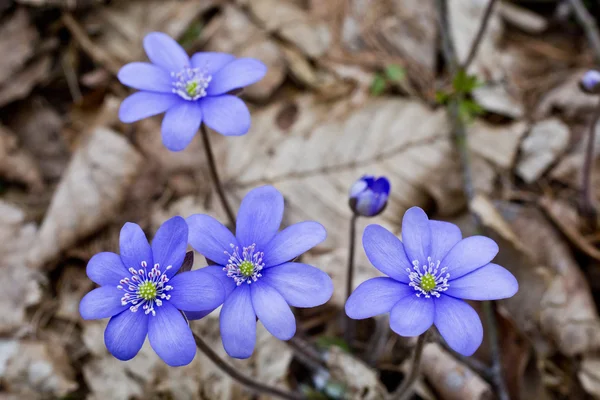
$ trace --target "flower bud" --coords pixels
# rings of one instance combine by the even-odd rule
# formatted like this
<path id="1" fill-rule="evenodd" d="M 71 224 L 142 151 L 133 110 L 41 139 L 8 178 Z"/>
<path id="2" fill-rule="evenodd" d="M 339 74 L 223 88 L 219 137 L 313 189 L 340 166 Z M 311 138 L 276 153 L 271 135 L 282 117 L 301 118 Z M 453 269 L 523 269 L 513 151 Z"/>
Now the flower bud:
<path id="1" fill-rule="evenodd" d="M 390 189 L 390 184 L 386 177 L 382 177 L 376 178 L 372 176 L 365 175 L 353 184 L 350 190 L 349 199 L 349 204 L 354 213 L 358 215 L 370 217 L 380 214 L 386 207 Z"/>
<path id="2" fill-rule="evenodd" d="M 585 73 L 580 81 L 580 86 L 581 90 L 589 94 L 600 94 L 600 72 L 596 70 L 590 70 Z"/>

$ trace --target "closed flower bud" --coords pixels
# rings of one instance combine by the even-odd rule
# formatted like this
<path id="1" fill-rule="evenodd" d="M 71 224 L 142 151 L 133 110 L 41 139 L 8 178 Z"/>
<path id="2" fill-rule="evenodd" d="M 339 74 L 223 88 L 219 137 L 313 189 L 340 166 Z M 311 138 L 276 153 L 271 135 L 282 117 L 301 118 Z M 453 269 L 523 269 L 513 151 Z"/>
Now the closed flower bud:
<path id="1" fill-rule="evenodd" d="M 358 215 L 370 217 L 380 214 L 386 207 L 390 190 L 390 184 L 386 177 L 381 177 L 377 178 L 365 175 L 353 184 L 350 191 L 349 197 L 349 204 L 354 213 Z"/>
<path id="2" fill-rule="evenodd" d="M 596 70 L 590 70 L 585 73 L 580 81 L 580 86 L 581 90 L 589 94 L 600 94 L 600 72 Z"/>

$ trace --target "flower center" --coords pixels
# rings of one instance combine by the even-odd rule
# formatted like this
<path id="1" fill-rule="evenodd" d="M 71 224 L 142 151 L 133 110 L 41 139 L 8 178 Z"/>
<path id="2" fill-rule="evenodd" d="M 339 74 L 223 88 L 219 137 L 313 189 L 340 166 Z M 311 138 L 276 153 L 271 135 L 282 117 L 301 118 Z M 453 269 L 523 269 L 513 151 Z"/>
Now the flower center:
<path id="1" fill-rule="evenodd" d="M 170 280 L 166 275 L 166 271 L 172 267 L 168 265 L 162 273 L 159 264 L 155 264 L 151 270 L 147 272 L 147 263 L 143 261 L 139 270 L 132 268 L 128 268 L 132 276 L 121 279 L 117 288 L 125 292 L 121 300 L 122 305 L 132 304 L 129 308 L 131 312 L 137 312 L 140 307 L 144 310 L 145 314 L 157 315 L 154 306 L 159 307 L 163 304 L 162 300 L 169 300 L 171 296 L 165 293 L 174 288 L 166 283 Z"/>
<path id="2" fill-rule="evenodd" d="M 417 298 L 423 295 L 427 298 L 430 298 L 431 296 L 440 297 L 440 293 L 446 291 L 449 287 L 448 280 L 450 276 L 446 267 L 439 269 L 440 261 L 434 262 L 431 257 L 427 257 L 428 265 L 421 266 L 418 260 L 412 261 L 413 269 L 407 268 L 406 271 L 408 274 L 410 281 L 409 285 L 415 289 Z"/>
<path id="3" fill-rule="evenodd" d="M 207 73 L 199 68 L 194 68 L 186 67 L 177 73 L 171 73 L 172 78 L 174 78 L 172 83 L 173 87 L 172 91 L 184 99 L 192 101 L 198 99 L 207 95 L 206 90 L 213 76 L 207 74 Z"/>
<path id="4" fill-rule="evenodd" d="M 225 251 L 229 258 L 227 265 L 222 269 L 227 272 L 227 276 L 235 280 L 235 281 L 238 286 L 245 282 L 248 284 L 255 282 L 263 275 L 259 272 L 264 268 L 264 264 L 262 261 L 264 253 L 255 251 L 256 244 L 247 247 L 243 247 L 241 256 L 239 252 L 239 248 L 231 243 L 232 253 Z"/>

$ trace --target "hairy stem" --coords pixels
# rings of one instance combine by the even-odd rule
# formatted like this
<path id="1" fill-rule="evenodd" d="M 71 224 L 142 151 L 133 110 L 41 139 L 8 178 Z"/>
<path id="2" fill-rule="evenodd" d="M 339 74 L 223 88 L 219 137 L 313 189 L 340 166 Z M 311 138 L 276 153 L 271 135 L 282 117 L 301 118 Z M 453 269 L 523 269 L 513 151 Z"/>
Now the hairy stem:
<path id="1" fill-rule="evenodd" d="M 210 142 L 208 130 L 203 123 L 201 126 L 201 134 L 208 163 L 212 181 L 213 181 L 215 186 L 221 203 L 228 217 L 230 225 L 235 228 L 235 215 L 233 212 L 231 207 L 226 198 L 223 186 L 218 175 L 214 156 Z"/>
<path id="2" fill-rule="evenodd" d="M 352 293 L 353 286 L 354 264 L 355 245 L 356 237 L 356 227 L 358 216 L 355 212 L 353 214 L 350 221 L 349 234 L 349 248 L 347 269 L 346 282 L 346 301 Z M 353 320 L 351 319 L 344 313 L 344 338 L 349 347 L 354 338 L 354 329 L 355 325 Z"/>
<path id="3" fill-rule="evenodd" d="M 414 350 L 411 367 L 409 372 L 398 389 L 388 397 L 388 400 L 406 400 L 410 398 L 413 392 L 413 386 L 420 373 L 420 367 L 423 349 L 428 337 L 428 331 L 419 336 Z"/>
<path id="4" fill-rule="evenodd" d="M 220 358 L 204 340 L 194 333 L 194 339 L 199 350 L 203 352 L 216 366 L 235 380 L 250 390 L 255 393 L 268 395 L 287 400 L 303 400 L 306 398 L 299 394 L 283 390 L 270 386 L 262 384 L 252 378 L 240 373 L 236 368 L 230 365 Z"/>
<path id="5" fill-rule="evenodd" d="M 592 192 L 592 169 L 594 158 L 594 147 L 596 126 L 600 118 L 600 102 L 599 102 L 594 112 L 588 135 L 588 139 L 584 162 L 582 173 L 582 182 L 580 204 L 580 212 L 582 216 L 591 222 L 590 226 L 595 226 L 597 215 L 595 204 Z"/>

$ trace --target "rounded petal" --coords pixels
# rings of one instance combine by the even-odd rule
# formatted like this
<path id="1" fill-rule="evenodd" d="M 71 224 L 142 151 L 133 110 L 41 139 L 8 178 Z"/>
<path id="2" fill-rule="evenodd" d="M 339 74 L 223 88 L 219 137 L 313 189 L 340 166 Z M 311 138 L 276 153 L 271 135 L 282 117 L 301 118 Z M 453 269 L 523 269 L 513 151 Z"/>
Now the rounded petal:
<path id="1" fill-rule="evenodd" d="M 111 318 L 104 333 L 105 344 L 108 350 L 113 356 L 122 361 L 126 361 L 132 359 L 140 350 L 145 340 L 148 330 L 148 320 L 150 316 L 141 311 L 133 312 L 126 310 L 121 313 Z"/>
<path id="2" fill-rule="evenodd" d="M 156 315 L 149 318 L 148 327 L 148 337 L 151 345 L 154 350 L 164 362 L 170 366 L 181 366 L 189 364 L 194 358 L 196 353 L 196 345 L 191 330 L 182 314 L 170 303 L 166 301 L 161 306 L 156 308 Z"/>
<path id="3" fill-rule="evenodd" d="M 111 252 L 102 252 L 93 256 L 89 261 L 86 268 L 87 276 L 94 282 L 101 286 L 108 285 L 115 287 L 119 284 L 120 280 L 131 275 L 127 270 L 123 264 L 120 256 Z"/>
<path id="4" fill-rule="evenodd" d="M 441 268 L 446 267 L 450 276 L 450 280 L 454 280 L 463 276 L 489 263 L 495 257 L 499 250 L 498 246 L 492 239 L 482 236 L 473 236 L 462 240 L 453 247 L 441 262 Z"/>
<path id="5" fill-rule="evenodd" d="M 277 234 L 267 245 L 263 250 L 264 254 L 263 261 L 267 267 L 275 266 L 294 259 L 325 240 L 327 234 L 325 228 L 319 223 L 312 221 L 305 221 L 289 226 Z"/>
<path id="6" fill-rule="evenodd" d="M 390 312 L 395 304 L 403 298 L 407 296 L 414 296 L 415 290 L 407 285 L 396 281 L 390 278 L 378 277 L 366 281 L 362 283 L 355 289 L 346 302 L 345 307 L 346 314 L 353 319 L 363 319 Z"/>
<path id="7" fill-rule="evenodd" d="M 464 301 L 443 294 L 438 298 L 434 299 L 435 305 L 435 316 L 434 323 L 442 336 L 450 347 L 455 351 L 465 356 L 471 356 L 481 344 L 483 339 L 483 328 L 479 317 L 475 310 Z"/>
<path id="8" fill-rule="evenodd" d="M 187 218 L 186 221 L 189 227 L 189 243 L 195 250 L 207 258 L 223 266 L 228 263 L 229 256 L 225 251 L 231 251 L 231 245 L 239 246 L 236 238 L 226 227 L 214 218 L 210 216 L 202 214 L 194 214 Z"/>
<path id="9" fill-rule="evenodd" d="M 404 297 L 397 302 L 392 309 L 390 315 L 390 328 L 400 336 L 419 336 L 430 328 L 434 321 L 435 308 L 433 298 L 417 297 L 415 293 L 414 295 Z"/>
<path id="10" fill-rule="evenodd" d="M 240 58 L 225 65 L 214 74 L 210 83 L 206 91 L 209 96 L 214 96 L 224 94 L 232 90 L 244 87 L 260 80 L 264 77 L 267 71 L 267 67 L 260 60 L 249 58 Z"/>
<path id="11" fill-rule="evenodd" d="M 234 280 L 230 277 L 227 277 L 226 273 L 221 265 L 211 265 L 198 270 L 211 275 L 220 282 L 224 290 L 224 302 L 236 287 L 237 287 Z M 217 306 L 212 309 L 201 311 L 185 311 L 186 317 L 190 320 L 197 320 L 202 318 L 214 311 L 219 306 Z"/>
<path id="12" fill-rule="evenodd" d="M 284 204 L 283 195 L 272 186 L 263 186 L 252 190 L 243 199 L 240 206 L 237 217 L 236 236 L 240 245 L 245 247 L 256 243 L 257 251 L 262 251 L 277 233 L 283 217 Z"/>
<path id="13" fill-rule="evenodd" d="M 417 260 L 423 265 L 428 265 L 427 259 L 431 254 L 431 231 L 428 218 L 425 212 L 420 207 L 411 207 L 404 215 L 402 223 L 402 240 L 406 254 L 410 262 Z"/>
<path id="14" fill-rule="evenodd" d="M 264 326 L 272 335 L 281 340 L 288 340 L 294 336 L 296 329 L 296 323 L 294 315 L 285 300 L 278 291 L 260 279 L 250 285 L 252 303 L 255 313 Z"/>
<path id="15" fill-rule="evenodd" d="M 409 283 L 410 280 L 406 269 L 412 269 L 413 267 L 407 258 L 402 242 L 391 232 L 379 225 L 372 224 L 366 227 L 363 234 L 363 246 L 366 254 L 369 260 L 379 271 L 400 282 Z"/>
<path id="16" fill-rule="evenodd" d="M 144 90 L 153 92 L 172 93 L 173 85 L 169 72 L 153 64 L 141 62 L 135 62 L 124 65 L 119 71 L 117 77 L 122 84 L 138 90 Z"/>
<path id="17" fill-rule="evenodd" d="M 133 94 L 124 99 L 120 106 L 119 113 L 119 119 L 125 123 L 130 123 L 162 113 L 183 100 L 176 95 L 172 94 L 140 91 Z"/>
<path id="18" fill-rule="evenodd" d="M 206 272 L 202 269 L 179 274 L 172 278 L 168 283 L 174 288 L 167 293 L 171 296 L 169 302 L 179 309 L 189 311 L 198 311 L 213 310 L 224 302 L 225 298 L 225 290 L 219 279 L 215 278 L 212 274 Z M 220 271 L 224 274 L 226 272 Z"/>
<path id="19" fill-rule="evenodd" d="M 450 281 L 448 290 L 443 293 L 456 298 L 470 300 L 497 300 L 512 297 L 518 290 L 518 283 L 515 277 L 506 269 L 496 264 L 491 263 L 455 280 Z"/>
<path id="20" fill-rule="evenodd" d="M 226 53 L 214 52 L 200 52 L 194 54 L 191 58 L 192 66 L 206 72 L 208 75 L 212 75 L 234 60 L 235 60 L 235 56 Z"/>
<path id="21" fill-rule="evenodd" d="M 184 149 L 188 146 L 199 129 L 202 119 L 202 112 L 199 103 L 194 101 L 182 101 L 175 105 L 167 111 L 163 119 L 161 128 L 163 145 L 172 151 L 180 151 Z"/>
<path id="22" fill-rule="evenodd" d="M 82 318 L 88 320 L 107 318 L 118 314 L 128 308 L 128 305 L 121 305 L 121 298 L 125 292 L 116 288 L 116 286 L 104 286 L 95 289 L 86 294 L 82 299 L 79 306 L 79 311 Z"/>
<path id="23" fill-rule="evenodd" d="M 184 49 L 172 38 L 167 34 L 160 32 L 152 32 L 145 36 L 143 42 L 143 46 L 146 53 L 151 62 L 161 67 L 170 72 L 178 72 L 185 67 L 190 65 L 190 61 L 188 56 Z"/>
<path id="24" fill-rule="evenodd" d="M 263 277 L 259 278 L 264 281 L 277 290 L 290 306 L 303 308 L 315 307 L 325 303 L 330 299 L 333 293 L 333 283 L 328 274 L 310 265 L 290 262 L 263 271 Z"/>
<path id="25" fill-rule="evenodd" d="M 243 101 L 237 97 L 230 95 L 223 95 L 216 97 L 205 97 L 199 100 L 202 112 L 204 122 L 208 127 L 225 136 L 238 136 L 246 134 L 250 127 L 251 122 L 250 113 L 247 107 Z"/>
<path id="26" fill-rule="evenodd" d="M 142 229 L 136 223 L 127 222 L 122 228 L 120 232 L 120 254 L 122 262 L 127 269 L 132 268 L 139 269 L 144 261 L 150 268 L 153 266 L 153 261 L 152 250 Z"/>
<path id="27" fill-rule="evenodd" d="M 152 250 L 154 263 L 158 263 L 163 273 L 168 266 L 171 266 L 166 273 L 169 278 L 175 275 L 180 268 L 185 257 L 188 241 L 188 226 L 182 217 L 176 216 L 171 218 L 162 224 L 156 233 L 152 241 Z"/>
<path id="28" fill-rule="evenodd" d="M 224 348 L 228 355 L 235 358 L 249 358 L 252 354 L 256 340 L 256 316 L 252 304 L 249 285 L 245 284 L 237 287 L 226 300 L 222 308 L 220 316 L 220 330 Z"/>
<path id="29" fill-rule="evenodd" d="M 429 223 L 431 231 L 431 257 L 434 262 L 441 261 L 456 244 L 462 240 L 462 234 L 458 226 L 448 222 L 432 220 Z"/>

